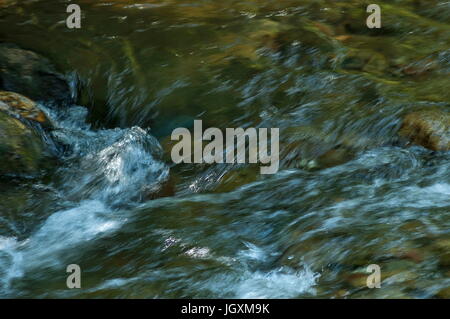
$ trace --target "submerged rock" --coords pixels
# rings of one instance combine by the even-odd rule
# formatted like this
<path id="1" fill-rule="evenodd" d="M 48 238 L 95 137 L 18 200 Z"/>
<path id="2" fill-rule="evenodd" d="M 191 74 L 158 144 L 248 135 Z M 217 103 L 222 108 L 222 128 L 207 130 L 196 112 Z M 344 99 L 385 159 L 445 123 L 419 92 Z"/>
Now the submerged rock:
<path id="1" fill-rule="evenodd" d="M 389 65 L 385 57 L 381 54 L 371 50 L 361 50 L 351 49 L 341 63 L 341 67 L 346 70 L 361 71 L 376 74 L 382 74 L 387 69 Z"/>
<path id="2" fill-rule="evenodd" d="M 301 127 L 293 127 L 286 129 L 283 133 L 287 138 L 281 142 L 280 153 L 281 167 L 289 168 L 294 167 L 309 170 L 322 169 L 337 166 L 345 163 L 354 158 L 356 151 L 369 145 L 369 142 L 366 142 L 367 138 L 360 136 L 355 136 L 348 134 L 344 134 L 338 138 L 333 137 L 333 135 L 324 133 L 311 126 L 303 126 Z"/>
<path id="3" fill-rule="evenodd" d="M 410 113 L 405 117 L 401 128 L 399 132 L 400 135 L 409 139 L 413 143 L 435 151 L 446 151 L 450 150 L 450 113 L 437 110 L 427 110 Z"/>
<path id="4" fill-rule="evenodd" d="M 0 0 L 0 8 L 2 7 L 6 7 L 12 5 L 16 3 L 16 0 Z"/>
<path id="5" fill-rule="evenodd" d="M 450 299 L 450 287 L 446 287 L 446 288 L 441 289 L 436 295 L 438 298 L 445 299 Z"/>
<path id="6" fill-rule="evenodd" d="M 58 73 L 52 64 L 45 58 L 31 51 L 22 49 L 12 44 L 6 44 L 4 43 L 0 45 L 0 89 L 4 90 L 17 92 L 25 95 L 32 99 L 43 101 L 61 103 L 67 103 L 71 101 L 70 87 L 62 75 Z"/>

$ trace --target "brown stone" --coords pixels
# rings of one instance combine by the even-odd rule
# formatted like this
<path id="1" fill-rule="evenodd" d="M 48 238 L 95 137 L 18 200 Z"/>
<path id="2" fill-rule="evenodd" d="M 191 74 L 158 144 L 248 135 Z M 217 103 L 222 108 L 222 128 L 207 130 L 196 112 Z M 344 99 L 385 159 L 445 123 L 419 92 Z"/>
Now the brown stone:
<path id="1" fill-rule="evenodd" d="M 450 287 L 449 287 L 442 289 L 437 293 L 437 297 L 439 298 L 446 299 L 450 299 Z"/>
<path id="2" fill-rule="evenodd" d="M 355 288 L 363 288 L 367 287 L 367 279 L 370 274 L 358 273 L 354 273 L 349 275 L 346 277 L 346 283 Z"/>
<path id="3" fill-rule="evenodd" d="M 17 93 L 5 91 L 0 91 L 0 110 L 5 112 L 15 117 L 23 118 L 28 120 L 38 122 L 44 126 L 50 126 L 50 122 L 45 114 L 38 108 L 36 103 L 24 96 Z"/>
<path id="4" fill-rule="evenodd" d="M 4 112 L 0 111 L 0 159 L 2 164 L 0 166 L 0 176 L 6 175 L 23 176 L 31 176 L 38 175 L 42 163 L 44 159 L 46 146 L 38 134 L 20 121 Z"/>
<path id="5" fill-rule="evenodd" d="M 450 252 L 449 252 L 442 254 L 439 259 L 439 266 L 443 267 L 445 268 L 450 267 Z"/>
<path id="6" fill-rule="evenodd" d="M 435 151 L 446 151 L 450 150 L 450 113 L 437 110 L 428 110 L 424 111 L 420 111 L 411 113 L 405 117 L 401 128 L 399 132 L 400 136 L 408 138 L 413 143 Z"/>

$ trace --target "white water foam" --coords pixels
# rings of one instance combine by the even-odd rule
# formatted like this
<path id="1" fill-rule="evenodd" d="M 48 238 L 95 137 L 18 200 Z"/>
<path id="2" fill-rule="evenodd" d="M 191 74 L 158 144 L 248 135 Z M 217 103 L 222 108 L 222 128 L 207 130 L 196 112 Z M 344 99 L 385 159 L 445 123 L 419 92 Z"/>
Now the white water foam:
<path id="1" fill-rule="evenodd" d="M 293 270 L 282 267 L 266 273 L 260 271 L 254 272 L 245 272 L 242 279 L 235 290 L 236 298 L 248 299 L 283 298 L 294 298 L 304 294 L 309 294 L 313 295 L 315 291 L 314 287 L 319 276 L 319 274 L 313 272 L 307 267 L 300 271 L 295 271 Z"/>
<path id="2" fill-rule="evenodd" d="M 78 207 L 59 211 L 51 215 L 44 223 L 40 229 L 29 238 L 21 242 L 9 237 L 0 239 L 0 257 L 0 270 L 5 274 L 1 275 L 3 288 L 8 289 L 12 280 L 23 276 L 28 272 L 34 269 L 51 268 L 58 267 L 65 272 L 65 268 L 57 257 L 58 253 L 71 249 L 75 246 L 82 247 L 83 243 L 88 243 L 94 239 L 118 229 L 125 220 L 112 219 L 110 210 L 102 202 L 93 200 L 82 201 Z"/>
<path id="3" fill-rule="evenodd" d="M 26 240 L 21 241 L 8 237 L 0 237 L 0 293 L 7 293 L 13 279 L 23 277 L 34 269 L 57 268 L 64 272 L 66 267 L 62 263 L 61 253 L 83 249 L 85 244 L 117 229 L 126 219 L 119 219 L 117 208 L 112 208 L 116 204 L 132 203 L 157 190 L 161 183 L 167 180 L 169 172 L 167 165 L 159 160 L 161 149 L 158 141 L 145 130 L 138 127 L 118 129 L 93 131 L 85 121 L 87 109 L 77 106 L 68 109 L 52 110 L 40 105 L 54 124 L 53 138 L 70 149 L 63 159 L 67 164 L 61 166 L 58 174 L 63 181 L 60 191 L 61 197 L 67 200 L 68 208 L 55 212 Z"/>

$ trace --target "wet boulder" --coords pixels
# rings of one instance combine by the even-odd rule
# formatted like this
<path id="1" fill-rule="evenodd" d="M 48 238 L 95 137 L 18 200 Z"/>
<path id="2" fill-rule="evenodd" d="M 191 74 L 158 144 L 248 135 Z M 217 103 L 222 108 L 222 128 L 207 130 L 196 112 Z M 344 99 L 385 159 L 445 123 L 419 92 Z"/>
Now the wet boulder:
<path id="1" fill-rule="evenodd" d="M 438 110 L 426 110 L 424 111 L 419 111 L 407 114 L 404 119 L 402 126 L 399 132 L 400 136 L 407 138 L 411 143 L 416 144 L 435 151 L 446 151 L 450 150 L 450 113 Z"/>
<path id="2" fill-rule="evenodd" d="M 38 175 L 46 158 L 51 154 L 49 148 L 43 137 L 44 132 L 42 129 L 41 124 L 49 126 L 50 122 L 42 111 L 37 107 L 36 103 L 21 95 L 16 93 L 0 91 L 0 157 L 2 164 L 0 167 L 0 176 L 8 175 L 19 176 L 34 176 Z"/>
<path id="3" fill-rule="evenodd" d="M 47 128 L 51 127 L 51 123 L 43 111 L 39 108 L 35 102 L 20 94 L 13 92 L 4 91 L 0 91 L 0 110 L 8 114 L 13 117 L 20 119 L 36 122 L 42 126 Z"/>
<path id="4" fill-rule="evenodd" d="M 2 90 L 18 92 L 34 100 L 64 104 L 71 102 L 70 88 L 63 76 L 57 72 L 53 65 L 45 58 L 31 51 L 22 49 L 12 44 L 0 43 L 0 89 Z"/>
<path id="5" fill-rule="evenodd" d="M 34 175 L 39 172 L 40 162 L 44 159 L 45 146 L 40 136 L 32 129 L 28 127 L 20 121 L 10 116 L 4 112 L 0 112 L 0 157 L 2 164 L 0 167 L 0 176 L 5 175 Z"/>

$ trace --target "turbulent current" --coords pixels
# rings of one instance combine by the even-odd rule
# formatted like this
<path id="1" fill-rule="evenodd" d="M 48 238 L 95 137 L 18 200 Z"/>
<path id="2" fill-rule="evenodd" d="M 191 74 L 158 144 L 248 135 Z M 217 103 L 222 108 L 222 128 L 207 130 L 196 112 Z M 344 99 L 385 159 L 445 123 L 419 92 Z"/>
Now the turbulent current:
<path id="1" fill-rule="evenodd" d="M 11 42 L 49 57 L 67 77 L 77 105 L 61 106 L 38 102 L 55 127 L 50 136 L 58 146 L 58 158 L 44 178 L 0 184 L 0 297 L 43 298 L 180 298 L 184 297 L 207 298 L 419 298 L 448 297 L 450 237 L 450 153 L 407 143 L 397 135 L 405 114 L 427 107 L 448 112 L 450 97 L 450 9 L 448 2 L 432 1 L 436 6 L 415 4 L 410 1 L 382 1 L 384 30 L 372 32 L 365 27 L 365 7 L 352 0 L 339 5 L 334 1 L 249 1 L 243 2 L 147 0 L 78 1 L 83 11 L 82 29 L 70 30 L 65 27 L 67 1 L 35 1 L 5 4 L 0 0 L 0 41 Z M 260 175 L 258 166 L 243 164 L 174 164 L 170 158 L 170 132 L 177 127 L 191 128 L 197 118 L 210 127 L 275 127 L 280 129 L 280 170 L 274 175 Z M 373 264 L 381 266 L 381 289 L 366 288 L 367 266 Z M 76 264 L 81 268 L 81 289 L 67 289 L 67 265 Z"/>

